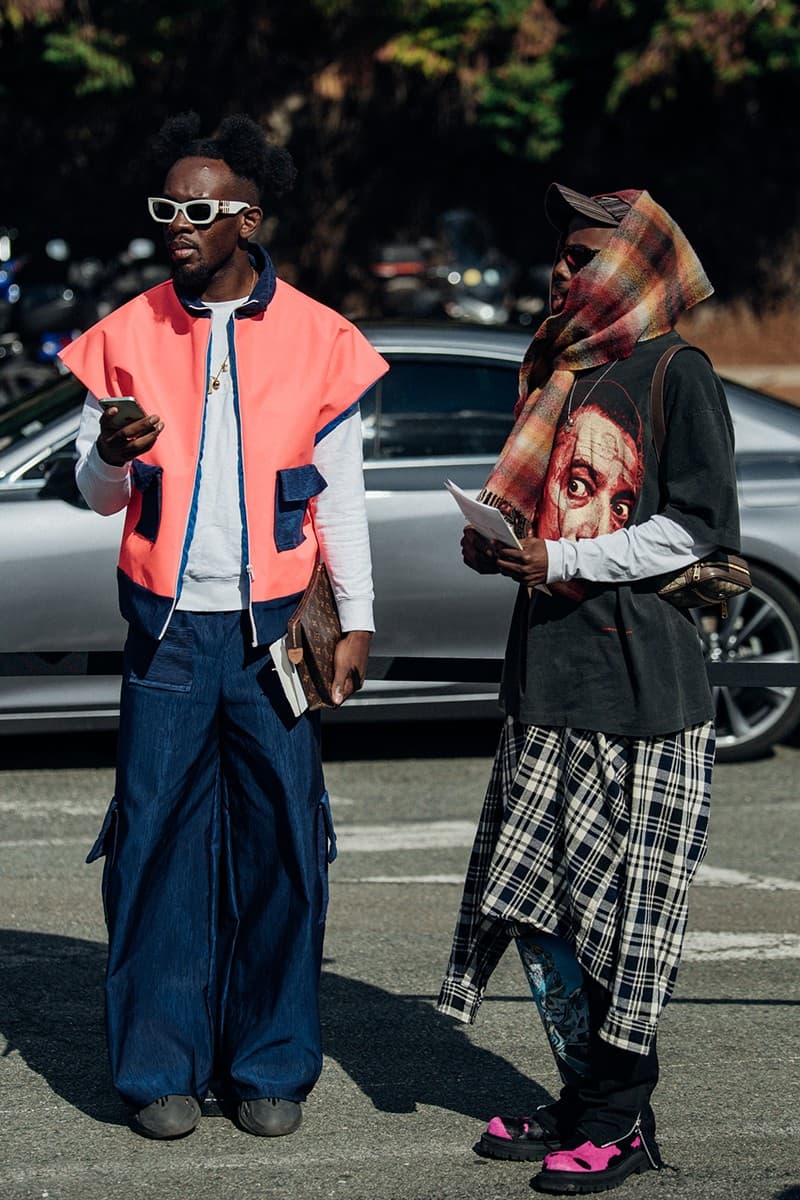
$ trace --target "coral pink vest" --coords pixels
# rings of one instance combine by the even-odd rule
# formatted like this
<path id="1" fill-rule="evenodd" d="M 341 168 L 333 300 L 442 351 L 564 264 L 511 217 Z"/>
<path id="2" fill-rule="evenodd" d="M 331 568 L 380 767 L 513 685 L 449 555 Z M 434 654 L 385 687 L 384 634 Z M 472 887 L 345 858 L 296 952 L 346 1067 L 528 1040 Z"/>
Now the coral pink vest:
<path id="1" fill-rule="evenodd" d="M 307 501 L 325 485 L 312 463 L 314 442 L 353 407 L 365 390 L 388 368 L 366 339 L 344 318 L 279 280 L 264 308 L 251 304 L 229 324 L 230 362 L 240 433 L 240 486 L 245 512 L 244 549 L 250 584 L 250 607 L 296 595 L 307 586 L 317 555 L 317 545 Z M 166 426 L 152 449 L 133 463 L 133 487 L 123 533 L 119 560 L 122 615 L 137 621 L 154 636 L 162 636 L 175 605 L 190 540 L 208 375 L 208 355 L 211 325 L 208 310 L 185 308 L 169 281 L 140 295 L 93 326 L 61 353 L 66 365 L 96 397 L 134 395 L 146 413 L 158 413 Z"/>

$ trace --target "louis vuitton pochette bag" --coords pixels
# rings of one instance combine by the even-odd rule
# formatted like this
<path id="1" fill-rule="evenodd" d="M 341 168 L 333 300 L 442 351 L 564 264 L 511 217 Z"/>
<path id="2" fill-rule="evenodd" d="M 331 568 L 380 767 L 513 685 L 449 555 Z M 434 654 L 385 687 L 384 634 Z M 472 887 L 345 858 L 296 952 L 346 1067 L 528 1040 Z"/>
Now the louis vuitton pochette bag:
<path id="1" fill-rule="evenodd" d="M 332 691 L 334 676 L 334 658 L 336 646 L 343 635 L 336 603 L 328 573 L 324 563 L 320 561 L 316 565 L 310 581 L 297 607 L 288 622 L 286 637 L 287 656 L 296 669 L 310 710 L 334 706 Z"/>

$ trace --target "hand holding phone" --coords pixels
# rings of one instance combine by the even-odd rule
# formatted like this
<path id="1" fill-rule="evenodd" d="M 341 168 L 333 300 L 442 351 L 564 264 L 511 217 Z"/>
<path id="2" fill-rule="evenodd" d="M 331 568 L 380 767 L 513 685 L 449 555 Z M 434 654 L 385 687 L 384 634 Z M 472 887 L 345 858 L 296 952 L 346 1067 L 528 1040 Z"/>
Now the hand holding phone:
<path id="1" fill-rule="evenodd" d="M 151 449 L 164 427 L 157 414 L 147 415 L 133 396 L 97 398 L 103 412 L 100 421 L 100 432 L 96 442 L 98 453 L 103 461 L 114 466 L 123 466 L 135 458 Z"/>
<path id="2" fill-rule="evenodd" d="M 117 430 L 138 420 L 144 419 L 147 415 L 133 396 L 124 396 L 122 397 L 110 397 L 100 398 L 99 402 L 105 414 L 113 407 L 118 411 L 110 418 L 109 424 L 112 429 Z"/>

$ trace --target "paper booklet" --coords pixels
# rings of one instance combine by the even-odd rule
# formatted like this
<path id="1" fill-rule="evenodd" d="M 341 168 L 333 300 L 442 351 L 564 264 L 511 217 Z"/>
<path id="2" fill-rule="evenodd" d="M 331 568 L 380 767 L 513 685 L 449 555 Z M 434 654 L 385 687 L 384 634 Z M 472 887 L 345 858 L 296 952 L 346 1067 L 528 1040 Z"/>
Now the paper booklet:
<path id="1" fill-rule="evenodd" d="M 471 498 L 451 480 L 446 480 L 445 485 L 470 525 L 485 537 L 505 545 L 522 549 L 521 544 L 516 535 L 499 510 L 495 507 Z M 538 584 L 532 589 L 551 596 L 550 589 L 544 584 Z"/>
<path id="2" fill-rule="evenodd" d="M 510 525 L 506 521 L 499 509 L 470 497 L 450 480 L 446 480 L 445 486 L 452 496 L 470 525 L 489 540 L 497 541 L 505 545 L 521 549 L 521 544 Z"/>
<path id="3" fill-rule="evenodd" d="M 289 660 L 285 636 L 270 644 L 269 648 L 274 668 L 285 693 L 294 716 L 299 717 L 308 707 L 308 702 L 300 680 L 299 674 L 294 664 Z"/>

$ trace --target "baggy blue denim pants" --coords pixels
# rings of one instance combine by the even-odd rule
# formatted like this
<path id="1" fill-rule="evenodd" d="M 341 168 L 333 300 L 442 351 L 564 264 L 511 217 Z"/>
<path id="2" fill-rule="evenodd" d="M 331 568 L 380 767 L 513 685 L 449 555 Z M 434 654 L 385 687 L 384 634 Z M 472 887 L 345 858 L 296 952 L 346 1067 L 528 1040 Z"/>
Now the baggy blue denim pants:
<path id="1" fill-rule="evenodd" d="M 322 1069 L 318 992 L 327 892 L 327 867 L 336 850 L 321 765 L 317 716 L 292 717 L 265 647 L 251 648 L 243 613 L 176 613 L 159 644 L 132 629 L 126 645 L 115 796 L 89 861 L 105 853 L 103 891 L 109 937 L 106 1001 L 107 1036 L 114 1084 L 126 1102 L 138 1108 L 167 1093 L 203 1097 L 211 1087 L 218 1097 L 249 1100 L 270 1095 L 302 1102 Z"/>

